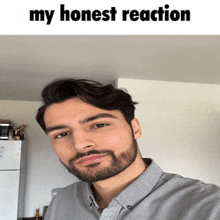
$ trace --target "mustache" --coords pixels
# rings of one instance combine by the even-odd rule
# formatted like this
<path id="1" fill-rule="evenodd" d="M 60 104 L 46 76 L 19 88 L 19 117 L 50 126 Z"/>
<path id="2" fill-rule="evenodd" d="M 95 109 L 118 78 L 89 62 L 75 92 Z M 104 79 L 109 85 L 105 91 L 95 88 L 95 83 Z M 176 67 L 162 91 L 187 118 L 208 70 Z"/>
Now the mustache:
<path id="1" fill-rule="evenodd" d="M 69 164 L 70 164 L 75 161 L 86 156 L 89 156 L 94 154 L 98 155 L 96 154 L 112 154 L 112 151 L 106 150 L 100 151 L 94 150 L 90 150 L 92 151 L 89 151 L 85 153 L 77 153 L 74 157 L 69 160 Z"/>

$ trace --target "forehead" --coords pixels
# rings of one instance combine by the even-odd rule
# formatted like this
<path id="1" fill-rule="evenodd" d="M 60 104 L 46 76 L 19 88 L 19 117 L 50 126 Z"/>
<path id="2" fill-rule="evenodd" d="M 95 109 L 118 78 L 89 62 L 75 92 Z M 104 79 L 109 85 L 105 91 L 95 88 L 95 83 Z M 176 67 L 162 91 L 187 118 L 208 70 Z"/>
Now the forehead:
<path id="1" fill-rule="evenodd" d="M 51 123 L 54 122 L 58 122 L 70 118 L 70 117 L 75 119 L 78 121 L 82 120 L 86 117 L 94 115 L 98 113 L 109 113 L 118 118 L 124 120 L 123 114 L 118 110 L 104 110 L 85 102 L 80 99 L 76 97 L 77 98 L 72 98 L 65 101 L 61 103 L 55 103 L 47 107 L 44 114 L 44 119 L 46 126 Z"/>

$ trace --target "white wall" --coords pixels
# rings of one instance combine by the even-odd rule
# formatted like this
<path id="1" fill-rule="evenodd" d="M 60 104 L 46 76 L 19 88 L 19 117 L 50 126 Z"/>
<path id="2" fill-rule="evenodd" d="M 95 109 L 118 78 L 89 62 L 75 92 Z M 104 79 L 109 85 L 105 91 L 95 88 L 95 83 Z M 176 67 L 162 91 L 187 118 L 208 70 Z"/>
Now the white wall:
<path id="1" fill-rule="evenodd" d="M 126 88 L 132 96 L 134 101 L 138 101 L 136 116 L 139 120 L 141 124 L 143 132 L 142 138 L 138 141 L 143 157 L 151 157 L 162 167 L 164 171 L 169 172 L 178 173 L 184 176 L 194 178 L 200 179 L 206 182 L 216 184 L 220 186 L 220 175 L 219 171 L 220 165 L 220 91 L 220 85 L 199 84 L 187 83 L 152 81 L 127 79 L 119 78 L 117 83 L 119 88 Z"/>
<path id="2" fill-rule="evenodd" d="M 51 145 L 49 138 L 45 134 L 39 126 L 35 120 L 35 115 L 39 106 L 40 106 L 40 102 L 9 101 L 4 101 L 0 100 L 0 118 L 4 119 L 8 119 L 15 123 L 16 127 L 22 124 L 26 124 L 27 126 L 25 130 L 25 138 L 27 142 L 27 163 L 26 178 L 25 201 L 25 217 L 29 217 L 34 216 L 35 210 L 36 208 L 40 208 L 41 214 L 43 210 L 43 206 L 48 205 L 51 200 L 51 194 L 50 189 L 56 188 L 63 187 L 72 183 L 77 180 L 73 175 L 69 174 L 66 170 L 61 164 L 54 152 Z"/>

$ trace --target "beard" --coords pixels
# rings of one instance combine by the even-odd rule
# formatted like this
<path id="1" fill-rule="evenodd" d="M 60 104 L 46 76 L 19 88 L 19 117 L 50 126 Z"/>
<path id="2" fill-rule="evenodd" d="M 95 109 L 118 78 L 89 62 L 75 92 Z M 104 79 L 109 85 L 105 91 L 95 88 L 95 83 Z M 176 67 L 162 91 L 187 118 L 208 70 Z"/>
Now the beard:
<path id="1" fill-rule="evenodd" d="M 111 177 L 115 176 L 123 171 L 132 164 L 135 160 L 137 156 L 138 149 L 137 142 L 132 133 L 132 142 L 128 149 L 120 154 L 119 156 L 116 156 L 114 152 L 109 150 L 101 150 L 103 151 L 92 150 L 85 153 L 79 153 L 75 155 L 75 157 L 69 160 L 69 166 L 67 166 L 60 160 L 62 164 L 66 167 L 69 172 L 77 177 L 81 180 L 87 182 L 95 182 L 107 179 Z M 87 169 L 87 171 L 81 171 L 83 170 L 77 168 L 74 164 L 75 161 L 85 156 L 88 156 L 93 154 L 106 154 L 111 157 L 110 165 L 104 168 L 100 167 L 99 166 L 101 162 L 85 165 Z"/>

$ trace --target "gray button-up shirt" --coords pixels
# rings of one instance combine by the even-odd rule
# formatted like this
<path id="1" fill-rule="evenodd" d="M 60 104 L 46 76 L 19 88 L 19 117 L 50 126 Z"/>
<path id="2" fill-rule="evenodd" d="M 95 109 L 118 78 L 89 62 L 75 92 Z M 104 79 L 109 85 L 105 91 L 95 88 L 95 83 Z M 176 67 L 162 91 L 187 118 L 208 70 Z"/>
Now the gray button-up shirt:
<path id="1" fill-rule="evenodd" d="M 211 220 L 220 220 L 220 188 L 211 184 L 206 184 L 198 180 L 189 179 L 176 174 L 172 174 L 164 173 L 161 168 L 157 166 L 155 162 L 148 159 L 146 162 L 151 165 L 131 184 L 117 196 L 113 198 L 108 207 L 103 210 L 100 209 L 97 204 L 89 184 L 81 181 L 68 186 L 55 196 L 50 205 L 47 211 L 45 220 L 129 220 Z"/>

